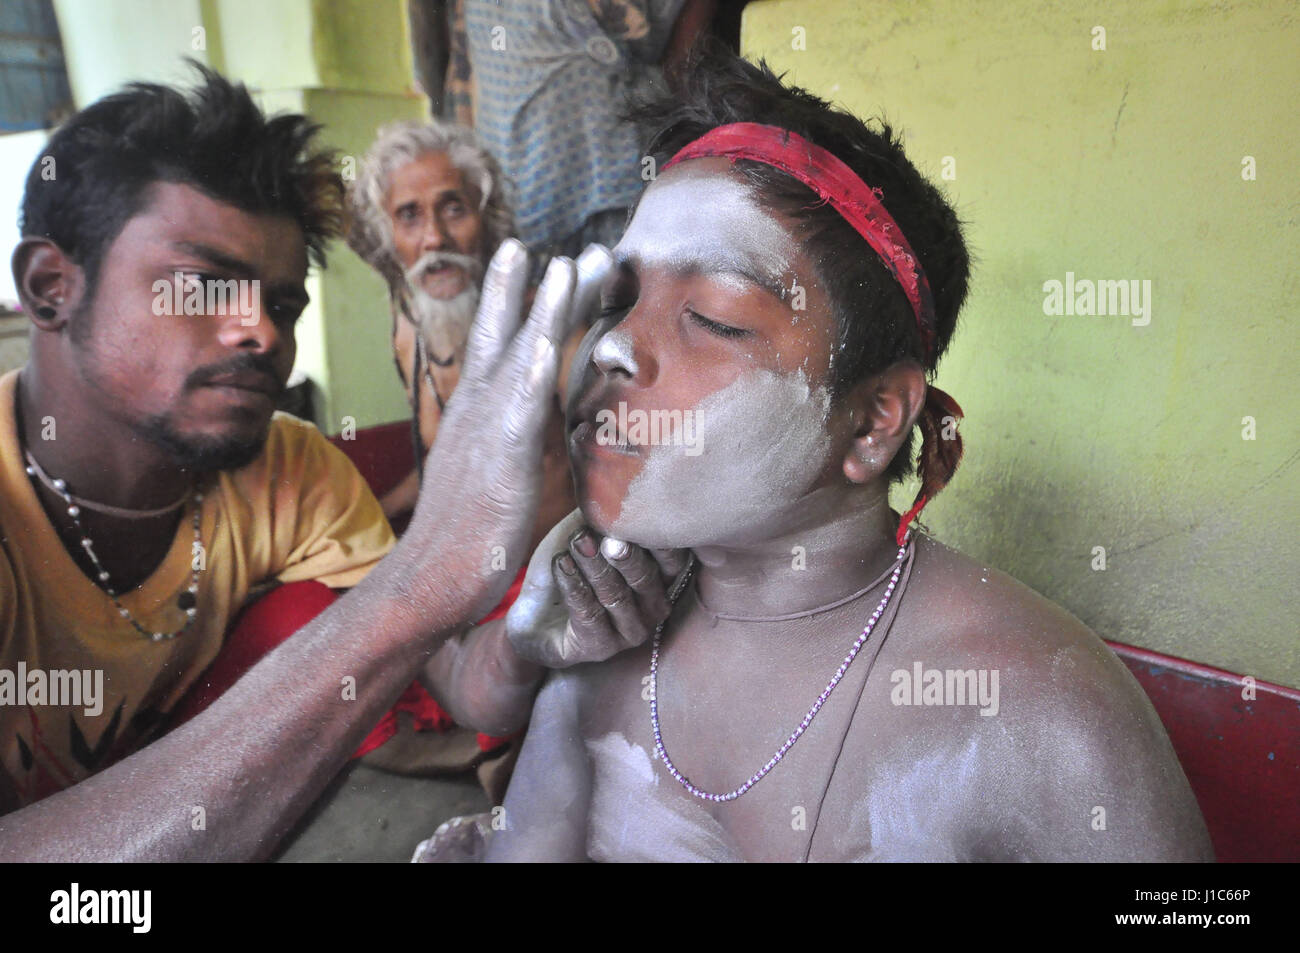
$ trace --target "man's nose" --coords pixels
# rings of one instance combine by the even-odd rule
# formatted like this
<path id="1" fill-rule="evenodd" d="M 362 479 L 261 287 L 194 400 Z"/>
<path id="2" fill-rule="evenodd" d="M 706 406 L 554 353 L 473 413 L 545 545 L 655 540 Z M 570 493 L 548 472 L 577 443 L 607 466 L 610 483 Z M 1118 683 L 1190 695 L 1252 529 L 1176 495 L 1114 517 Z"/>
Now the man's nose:
<path id="1" fill-rule="evenodd" d="M 435 213 L 428 216 L 426 220 L 427 223 L 421 237 L 421 252 L 448 250 L 450 242 L 448 233 Z"/>
<path id="2" fill-rule="evenodd" d="M 213 315 L 212 319 L 220 322 L 218 337 L 221 343 L 226 347 L 266 354 L 274 354 L 283 344 L 283 335 L 281 329 L 271 317 L 265 301 L 259 296 L 254 296 L 249 305 L 230 309 L 230 313 Z"/>

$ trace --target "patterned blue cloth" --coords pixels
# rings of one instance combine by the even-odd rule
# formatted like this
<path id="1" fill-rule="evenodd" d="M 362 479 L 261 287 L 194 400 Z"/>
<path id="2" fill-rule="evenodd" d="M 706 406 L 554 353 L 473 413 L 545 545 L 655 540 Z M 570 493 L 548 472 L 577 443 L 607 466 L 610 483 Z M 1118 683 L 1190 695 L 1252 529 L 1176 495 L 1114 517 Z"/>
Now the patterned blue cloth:
<path id="1" fill-rule="evenodd" d="M 469 57 L 475 81 L 475 128 L 514 185 L 512 199 L 521 240 L 536 249 L 574 234 L 595 212 L 632 206 L 642 187 L 642 148 L 635 129 L 617 119 L 628 91 L 663 81 L 658 62 L 684 0 L 494 0 L 465 0 L 465 25 Z M 592 5 L 603 12 L 599 20 Z"/>

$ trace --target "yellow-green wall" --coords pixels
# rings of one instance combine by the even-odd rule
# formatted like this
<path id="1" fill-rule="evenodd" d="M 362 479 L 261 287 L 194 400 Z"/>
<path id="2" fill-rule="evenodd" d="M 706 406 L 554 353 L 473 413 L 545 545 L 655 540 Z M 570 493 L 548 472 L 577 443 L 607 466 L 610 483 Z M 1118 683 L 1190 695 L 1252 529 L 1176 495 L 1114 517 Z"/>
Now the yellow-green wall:
<path id="1" fill-rule="evenodd" d="M 266 110 L 304 112 L 323 125 L 322 143 L 357 161 L 368 147 L 379 124 L 426 114 L 427 102 L 412 87 L 411 57 L 404 0 L 55 0 L 75 104 L 82 106 L 134 79 L 185 85 L 193 78 L 182 59 L 189 56 L 249 85 Z M 336 433 L 350 416 L 359 427 L 399 419 L 409 414 L 392 366 L 387 305 L 383 283 L 339 241 L 329 248 L 329 268 L 308 278 L 312 303 L 299 322 L 297 366 L 319 385 L 317 414 L 324 429 Z"/>
<path id="2" fill-rule="evenodd" d="M 1290 2 L 1070 3 L 1037 0 L 819 3 L 761 0 L 746 8 L 742 50 L 861 116 L 884 113 L 905 132 L 909 155 L 954 200 L 977 258 L 970 299 L 937 381 L 964 406 L 966 457 L 953 483 L 926 509 L 928 525 L 946 542 L 1019 578 L 1079 616 L 1100 635 L 1293 686 L 1300 685 L 1297 597 L 1300 431 L 1293 308 L 1297 293 L 1300 49 L 1300 23 Z M 1144 328 L 1125 316 L 1045 316 L 1043 282 L 1078 278 L 1151 280 L 1152 310 Z M 1106 569 L 1094 570 L 1094 547 L 1105 547 Z M 1256 180 L 1242 178 L 1245 156 L 1255 160 Z M 1105 28 L 1105 51 L 1093 49 L 1097 26 Z M 1247 416 L 1255 422 L 1255 440 L 1242 439 Z M 943 179 L 945 157 L 952 157 L 955 178 Z M 894 501 L 911 500 L 910 485 Z"/>

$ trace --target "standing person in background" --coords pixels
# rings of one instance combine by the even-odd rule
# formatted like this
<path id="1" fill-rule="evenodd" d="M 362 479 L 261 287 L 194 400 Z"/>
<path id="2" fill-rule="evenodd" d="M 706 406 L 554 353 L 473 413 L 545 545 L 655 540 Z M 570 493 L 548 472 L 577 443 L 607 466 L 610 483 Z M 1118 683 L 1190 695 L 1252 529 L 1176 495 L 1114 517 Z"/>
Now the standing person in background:
<path id="1" fill-rule="evenodd" d="M 450 60 L 442 100 L 445 113 L 463 123 L 472 123 L 517 189 L 515 208 L 520 240 L 543 255 L 575 255 L 590 242 L 613 246 L 621 235 L 630 209 L 653 170 L 645 169 L 637 131 L 619 117 L 628 93 L 641 93 L 677 72 L 693 40 L 711 24 L 717 0 L 520 0 L 507 6 L 485 0 L 456 0 L 450 11 Z"/>

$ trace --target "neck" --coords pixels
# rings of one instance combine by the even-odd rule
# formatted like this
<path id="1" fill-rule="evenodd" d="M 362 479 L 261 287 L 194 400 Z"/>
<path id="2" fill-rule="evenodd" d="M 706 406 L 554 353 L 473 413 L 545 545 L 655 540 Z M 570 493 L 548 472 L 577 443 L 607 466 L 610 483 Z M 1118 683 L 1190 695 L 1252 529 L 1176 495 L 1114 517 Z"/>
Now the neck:
<path id="1" fill-rule="evenodd" d="M 894 538 L 898 519 L 888 506 L 887 487 L 829 488 L 817 491 L 800 502 L 803 517 L 797 525 L 750 547 L 697 547 L 697 590 L 701 601 L 713 612 L 745 618 L 782 615 L 812 610 L 846 597 L 886 570 L 897 556 L 898 548 Z"/>
<path id="2" fill-rule="evenodd" d="M 110 415 L 95 410 L 96 400 L 82 392 L 86 385 L 79 381 L 74 389 L 50 387 L 34 364 L 30 363 L 21 371 L 16 388 L 18 425 L 23 444 L 50 477 L 64 480 L 72 493 L 98 502 L 127 509 L 153 509 L 172 503 L 191 485 L 192 474 L 173 463 L 166 454 Z M 54 439 L 44 439 L 52 422 Z"/>

